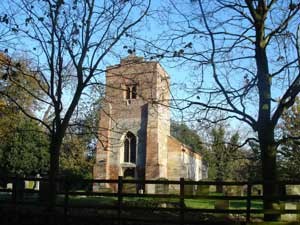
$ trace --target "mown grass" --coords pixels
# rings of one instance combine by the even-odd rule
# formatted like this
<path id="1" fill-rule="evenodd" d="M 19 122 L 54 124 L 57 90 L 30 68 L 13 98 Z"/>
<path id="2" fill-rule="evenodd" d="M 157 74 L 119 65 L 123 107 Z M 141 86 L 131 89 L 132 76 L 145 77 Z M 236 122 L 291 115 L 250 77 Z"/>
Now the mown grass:
<path id="1" fill-rule="evenodd" d="M 123 203 L 129 205 L 149 207 L 153 207 L 161 205 L 162 203 L 166 203 L 170 205 L 174 205 L 179 204 L 179 199 L 175 198 L 161 198 L 139 197 L 127 197 L 123 199 Z M 90 206 L 97 205 L 113 205 L 117 204 L 117 197 L 87 197 L 71 196 L 69 203 L 71 205 L 92 205 Z M 198 199 L 185 199 L 184 203 L 187 208 L 200 209 L 214 209 L 216 200 Z M 229 200 L 229 209 L 246 209 L 246 200 Z M 262 209 L 263 205 L 262 201 L 256 200 L 251 202 L 251 209 Z M 60 197 L 63 198 L 63 196 Z"/>
<path id="2" fill-rule="evenodd" d="M 78 196 L 69 196 L 69 205 L 82 206 L 89 206 L 108 205 L 112 206 L 117 204 L 117 197 L 93 196 L 88 196 L 80 195 Z M 148 207 L 146 206 L 153 207 L 158 206 L 163 203 L 168 203 L 171 205 L 175 205 L 179 202 L 179 198 L 160 198 L 144 197 L 123 197 L 123 203 L 128 205 L 141 206 Z M 214 209 L 216 200 L 210 199 L 209 200 L 205 199 L 185 199 L 184 203 L 187 208 L 200 209 Z M 246 209 L 246 200 L 229 200 L 229 209 Z M 38 194 L 25 194 L 23 201 L 28 202 L 38 202 L 39 198 Z M 262 201 L 256 200 L 251 202 L 251 209 L 262 209 L 263 205 L 262 206 Z M 0 193 L 0 201 L 6 201 L 11 199 L 11 195 L 7 193 Z M 57 200 L 57 204 L 63 204 L 65 196 L 63 195 L 58 195 Z"/>
<path id="3" fill-rule="evenodd" d="M 97 196 L 84 196 L 86 195 L 74 196 L 70 195 L 68 204 L 69 204 L 71 214 L 82 214 L 86 216 L 91 215 L 103 215 L 109 217 L 115 218 L 117 214 L 115 210 L 96 210 L 97 206 L 117 206 L 118 202 L 117 197 Z M 179 198 L 160 198 L 144 197 L 123 197 L 122 203 L 126 206 L 146 207 L 153 208 L 162 207 L 179 208 Z M 171 212 L 164 211 L 159 213 L 155 211 L 125 211 L 121 214 L 128 217 L 139 218 L 157 217 L 162 219 L 170 217 L 179 218 L 179 213 L 175 211 L 169 211 Z M 196 209 L 214 209 L 217 200 L 213 199 L 185 199 L 184 203 L 187 208 Z M 219 214 L 215 213 L 203 214 L 196 212 L 192 212 L 189 216 L 189 212 L 186 213 L 186 218 L 197 221 L 204 220 L 214 220 L 227 218 L 230 214 Z M 246 209 L 246 200 L 229 200 L 229 209 Z M 39 195 L 37 194 L 25 194 L 23 201 L 28 203 L 30 202 L 39 204 Z M 254 200 L 251 203 L 251 209 L 262 209 L 263 205 L 262 201 Z M 11 195 L 7 193 L 0 193 L 0 202 L 7 202 L 11 199 Z M 57 202 L 60 206 L 63 206 L 65 202 L 65 195 L 58 195 Z M 244 215 L 230 215 L 231 218 L 237 218 L 237 221 L 242 221 L 245 219 Z M 261 220 L 263 215 L 252 215 L 253 218 Z M 72 206 L 79 206 L 79 209 L 71 210 Z M 86 207 L 91 209 L 80 209 Z M 94 205 L 96 209 L 92 209 Z M 293 224 L 300 224 L 298 223 L 290 223 Z M 219 194 L 215 195 L 219 197 Z M 31 207 L 26 205 L 25 207 Z M 281 224 L 287 224 L 286 222 Z M 264 223 L 259 224 L 263 225 Z"/>

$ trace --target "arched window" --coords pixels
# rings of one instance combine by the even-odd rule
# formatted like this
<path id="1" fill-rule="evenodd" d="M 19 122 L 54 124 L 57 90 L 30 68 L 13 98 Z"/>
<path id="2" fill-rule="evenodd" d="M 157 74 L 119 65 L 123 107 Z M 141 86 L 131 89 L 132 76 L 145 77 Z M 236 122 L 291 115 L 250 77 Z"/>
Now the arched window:
<path id="1" fill-rule="evenodd" d="M 124 162 L 136 163 L 136 137 L 130 132 L 128 132 L 125 137 L 124 144 Z"/>

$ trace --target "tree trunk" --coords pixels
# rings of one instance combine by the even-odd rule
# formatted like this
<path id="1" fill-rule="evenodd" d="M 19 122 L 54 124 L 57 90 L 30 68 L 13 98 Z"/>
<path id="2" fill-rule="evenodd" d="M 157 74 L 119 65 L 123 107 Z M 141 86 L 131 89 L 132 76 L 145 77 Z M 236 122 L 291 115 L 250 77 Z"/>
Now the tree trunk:
<path id="1" fill-rule="evenodd" d="M 275 182 L 277 182 L 277 177 L 276 154 L 276 147 L 274 143 L 274 132 L 270 131 L 269 132 L 265 132 L 259 135 L 261 152 L 262 166 L 262 174 L 264 183 L 263 184 L 263 202 L 264 210 L 279 210 L 280 206 L 279 201 L 274 199 L 275 197 L 279 196 L 279 185 Z M 280 218 L 280 213 L 272 214 L 268 214 L 264 213 L 264 221 L 278 221 Z"/>
<path id="2" fill-rule="evenodd" d="M 222 182 L 223 181 L 222 176 L 220 173 L 221 173 L 220 168 L 219 168 L 217 172 L 217 175 L 216 182 Z M 223 185 L 219 184 L 217 185 L 216 186 L 216 192 L 219 193 L 223 193 Z"/>
<path id="3" fill-rule="evenodd" d="M 219 183 L 216 187 L 216 192 L 219 193 L 223 193 L 223 185 L 219 185 Z"/>
<path id="4" fill-rule="evenodd" d="M 273 182 L 277 181 L 276 152 L 276 147 L 274 137 L 274 126 L 271 122 L 271 87 L 272 77 L 270 76 L 269 69 L 268 60 L 266 52 L 267 41 L 265 38 L 265 20 L 267 12 L 264 8 L 262 1 L 258 1 L 258 10 L 255 11 L 261 15 L 259 16 L 254 16 L 255 20 L 256 37 L 255 48 L 255 59 L 257 67 L 257 84 L 259 96 L 259 103 L 257 128 L 260 147 L 261 152 L 263 184 L 264 208 L 266 210 L 273 210 L 278 208 L 278 202 L 279 201 L 272 199 L 278 195 L 278 185 Z M 280 214 L 268 214 L 264 213 L 264 221 L 276 221 L 280 218 Z"/>
<path id="5" fill-rule="evenodd" d="M 56 203 L 57 184 L 57 180 L 59 172 L 59 154 L 62 142 L 62 137 L 56 133 L 54 133 L 52 139 L 51 138 L 50 149 L 50 162 L 49 181 L 49 191 L 50 189 L 49 198 L 49 208 L 53 210 Z"/>
<path id="6" fill-rule="evenodd" d="M 50 190 L 49 197 L 50 197 L 49 202 L 49 206 L 53 209 L 55 205 L 56 201 L 57 183 L 56 179 L 57 180 L 59 172 L 59 161 L 60 151 L 65 133 L 72 115 L 75 109 L 78 104 L 81 94 L 83 90 L 83 86 L 81 84 L 81 86 L 77 88 L 70 106 L 67 111 L 63 120 L 61 120 L 60 111 L 60 104 L 57 104 L 55 108 L 55 113 L 56 117 L 53 124 L 55 124 L 52 135 L 51 139 L 50 148 L 50 161 L 49 184 Z"/>

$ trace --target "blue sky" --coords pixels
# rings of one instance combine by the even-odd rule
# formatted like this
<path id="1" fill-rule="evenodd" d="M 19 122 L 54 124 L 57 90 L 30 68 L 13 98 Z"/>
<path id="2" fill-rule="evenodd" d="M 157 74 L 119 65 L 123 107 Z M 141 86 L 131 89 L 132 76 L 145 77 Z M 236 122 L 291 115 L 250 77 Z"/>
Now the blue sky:
<path id="1" fill-rule="evenodd" d="M 173 5 L 168 1 L 161 1 L 153 0 L 151 10 L 148 17 L 141 23 L 132 29 L 132 32 L 137 32 L 138 36 L 145 40 L 150 40 L 152 44 L 161 49 L 151 47 L 145 48 L 145 42 L 133 39 L 130 35 L 122 40 L 105 60 L 100 65 L 102 69 L 109 65 L 119 63 L 120 58 L 126 57 L 128 53 L 123 47 L 125 44 L 129 48 L 136 48 L 138 55 L 143 56 L 145 50 L 147 58 L 151 56 L 149 52 L 161 54 L 168 45 L 170 53 L 184 49 L 186 57 L 190 53 L 197 53 L 207 49 L 207 52 L 203 51 L 204 58 L 197 57 L 197 60 L 203 60 L 210 55 L 209 48 L 211 46 L 209 38 L 199 34 L 192 34 L 176 39 L 174 46 L 169 46 L 170 42 L 170 34 L 173 33 L 180 35 L 186 28 L 187 23 L 184 23 L 184 12 L 194 21 L 189 25 L 203 31 L 203 20 L 201 17 L 200 10 L 197 4 L 193 4 L 189 1 L 174 1 Z M 194 88 L 204 82 L 202 88 L 206 89 L 215 87 L 212 82 L 211 69 L 209 65 L 204 67 L 201 63 L 194 63 L 190 60 L 179 66 L 183 61 L 176 57 L 165 58 L 159 60 L 171 77 L 172 84 L 171 88 L 172 92 L 176 98 L 186 98 L 192 95 L 186 91 L 190 87 Z M 231 65 L 223 63 L 224 66 L 217 67 L 223 83 L 226 83 L 227 74 L 230 83 L 226 86 L 236 88 L 244 84 L 246 75 L 244 69 L 231 71 Z M 270 67 L 271 72 L 277 70 L 282 64 L 278 51 L 287 51 L 284 53 L 290 57 L 295 53 L 292 48 L 279 49 L 277 52 L 275 43 L 268 48 L 268 56 L 275 58 Z M 211 20 L 210 24 L 215 30 L 222 31 L 226 30 L 238 33 L 242 26 L 246 26 L 247 22 L 241 22 L 238 20 L 228 22 L 221 25 L 217 26 L 218 21 Z M 21 43 L 22 50 L 26 49 L 28 53 L 23 53 L 25 57 L 29 56 L 38 58 L 42 61 L 46 59 L 37 51 L 33 50 L 35 44 L 27 39 L 23 39 Z M 250 100 L 247 101 L 247 111 L 256 118 L 257 102 L 257 95 L 253 93 Z M 275 84 L 278 83 L 273 90 L 275 100 L 282 94 L 282 90 L 285 88 L 287 80 L 283 81 L 275 79 L 271 81 Z M 254 61 L 242 60 L 238 60 L 234 66 L 243 67 L 247 68 L 255 72 L 255 68 Z M 235 40 L 225 39 L 219 39 L 217 45 L 221 47 L 230 45 Z M 225 21 L 231 17 L 232 13 L 219 12 L 219 19 Z M 282 15 L 279 13 L 276 18 L 272 18 L 268 23 L 277 23 Z M 243 49 L 232 52 L 235 54 L 248 54 L 249 51 Z M 72 87 L 65 92 L 65 102 L 68 98 L 68 91 L 72 92 Z M 210 10 L 214 7 L 213 3 L 206 5 L 206 9 Z M 232 125 L 236 127 L 242 126 L 240 122 L 233 122 Z M 207 96 L 203 94 L 199 94 L 200 99 L 207 100 Z M 7 6 L 3 1 L 0 5 L 2 9 Z M 193 47 L 183 47 L 191 42 Z M 196 94 L 192 99 L 197 101 Z M 171 23 L 165 24 L 169 18 Z M 104 81 L 104 76 L 102 75 L 101 81 Z M 223 59 L 225 60 L 227 56 L 224 54 Z M 294 75 L 290 74 L 291 81 Z M 253 34 L 248 31 L 248 36 Z M 210 2 L 204 0 L 204 4 Z M 15 51 L 11 47 L 10 52 Z M 177 6 L 177 11 L 173 8 Z M 285 42 L 284 39 L 278 41 Z M 229 59 L 233 55 L 228 55 Z M 192 119 L 197 119 L 195 115 Z M 216 97 L 214 101 L 219 100 Z M 189 58 L 193 59 L 194 55 Z M 251 47 L 250 43 L 247 47 Z M 203 75 L 202 79 L 199 75 Z M 134 15 L 138 14 L 135 11 Z M 280 60 L 276 61 L 277 57 Z M 181 119 L 180 117 L 175 119 Z"/>

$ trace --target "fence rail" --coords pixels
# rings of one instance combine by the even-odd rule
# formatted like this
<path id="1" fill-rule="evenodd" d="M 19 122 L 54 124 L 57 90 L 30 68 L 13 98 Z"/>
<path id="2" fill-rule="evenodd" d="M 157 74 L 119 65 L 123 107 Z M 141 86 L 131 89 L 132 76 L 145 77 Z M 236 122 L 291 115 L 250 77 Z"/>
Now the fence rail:
<path id="1" fill-rule="evenodd" d="M 118 179 L 110 180 L 79 180 L 57 179 L 57 185 L 59 186 L 57 194 L 61 197 L 57 201 L 56 207 L 62 208 L 65 217 L 70 216 L 71 209 L 78 209 L 82 208 L 102 210 L 115 210 L 119 222 L 125 219 L 131 220 L 125 212 L 144 210 L 159 212 L 176 212 L 179 220 L 173 221 L 181 224 L 190 223 L 187 214 L 192 213 L 225 214 L 227 215 L 238 214 L 246 221 L 249 222 L 254 214 L 296 214 L 298 221 L 300 218 L 300 181 L 296 181 L 262 182 L 258 181 L 252 182 L 223 182 L 201 181 L 187 181 L 182 178 L 178 181 L 160 180 L 127 180 L 120 176 Z M 12 183 L 11 188 L 4 187 L 0 188 L 0 204 L 27 205 L 47 206 L 47 202 L 41 201 L 39 197 L 43 196 L 43 187 L 50 180 L 43 178 L 0 177 L 0 184 Z M 286 189 L 290 186 L 295 186 L 299 189 L 297 193 L 285 193 L 285 191 L 277 196 L 272 196 L 271 200 L 281 201 L 281 208 L 277 210 L 264 210 L 262 207 L 262 200 L 267 198 L 261 193 L 253 193 L 254 188 L 263 184 L 278 185 Z M 177 187 L 173 190 L 163 190 L 159 193 L 149 193 L 149 191 L 140 192 L 134 187 L 141 186 L 145 187 L 150 184 L 162 188 L 161 184 L 168 187 L 172 185 Z M 208 204 L 213 202 L 214 207 L 191 207 L 187 205 L 189 200 L 194 201 L 200 200 L 204 201 Z M 212 194 L 208 189 L 212 186 L 216 187 L 220 185 L 228 189 L 226 194 Z M 101 198 L 97 203 L 89 202 L 89 197 L 107 197 L 111 198 L 111 203 L 106 205 L 101 203 Z M 115 192 L 106 192 L 110 189 L 103 188 L 98 191 L 92 191 L 91 187 L 97 185 L 111 185 L 115 187 Z M 148 199 L 152 199 L 151 204 L 146 206 L 132 204 L 135 199 Z M 24 187 L 24 181 L 29 181 L 41 184 L 39 190 L 32 188 Z M 89 185 L 91 190 L 79 191 L 73 188 L 74 184 Z M 238 194 L 229 192 L 232 186 L 239 187 Z M 78 204 L 74 199 L 80 197 L 87 200 L 82 204 Z M 294 205 L 294 209 L 284 208 L 287 201 Z M 234 208 L 229 206 L 234 202 L 243 206 Z M 23 198 L 30 193 L 32 198 Z M 130 192 L 126 186 L 131 185 Z M 252 206 L 259 203 L 261 207 Z M 143 218 L 147 221 L 152 221 L 147 218 Z M 33 195 L 40 196 L 34 198 Z M 137 218 L 131 217 L 135 221 Z M 157 202 L 161 204 L 153 204 Z"/>

